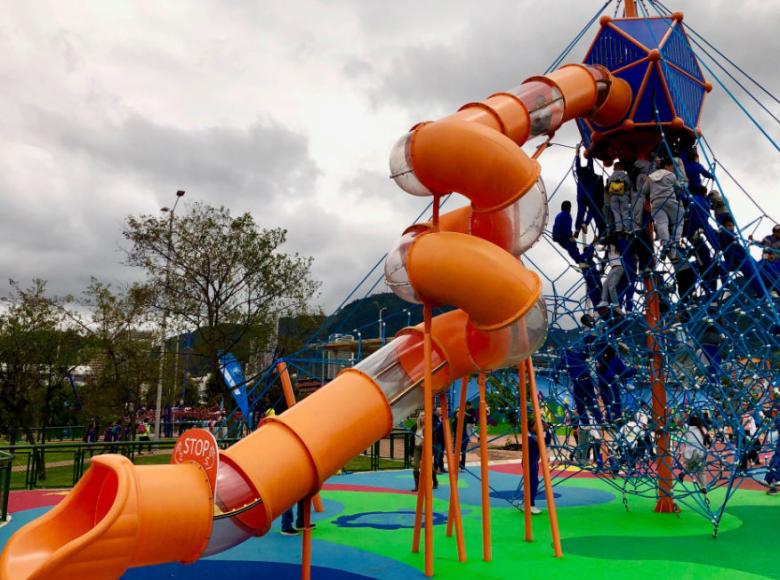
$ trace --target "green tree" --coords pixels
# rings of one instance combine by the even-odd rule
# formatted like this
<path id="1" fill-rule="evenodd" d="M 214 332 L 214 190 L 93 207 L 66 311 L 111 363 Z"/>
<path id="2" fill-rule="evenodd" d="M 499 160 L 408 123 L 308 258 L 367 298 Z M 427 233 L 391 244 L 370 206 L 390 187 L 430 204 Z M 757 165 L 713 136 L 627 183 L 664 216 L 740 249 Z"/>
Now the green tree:
<path id="1" fill-rule="evenodd" d="M 133 285 L 126 289 L 114 290 L 108 285 L 93 278 L 79 302 L 79 308 L 70 312 L 71 320 L 77 323 L 88 340 L 88 345 L 83 354 L 92 370 L 84 389 L 82 399 L 84 403 L 83 413 L 85 422 L 92 417 L 99 417 L 106 421 L 125 419 L 134 427 L 137 412 L 148 404 L 146 397 L 156 381 L 156 363 L 152 356 L 154 342 L 152 333 L 148 330 L 152 314 L 150 307 L 150 289 L 142 285 Z"/>
<path id="2" fill-rule="evenodd" d="M 303 313 L 320 286 L 311 277 L 312 258 L 283 252 L 281 248 L 286 240 L 286 230 L 280 228 L 260 229 L 249 213 L 232 216 L 227 208 L 194 203 L 183 216 L 171 220 L 164 216 L 145 215 L 128 217 L 123 235 L 131 244 L 128 254 L 128 264 L 143 269 L 153 293 L 153 302 L 158 312 L 172 318 L 176 326 L 197 331 L 197 340 L 193 348 L 193 355 L 203 357 L 211 376 L 208 387 L 213 401 L 224 393 L 219 370 L 218 354 L 222 351 L 232 351 L 241 360 L 258 359 L 274 350 L 278 317 Z"/>
<path id="3" fill-rule="evenodd" d="M 76 329 L 67 326 L 62 307 L 62 300 L 47 296 L 45 280 L 35 279 L 29 288 L 22 288 L 15 282 L 10 280 L 11 294 L 6 300 L 7 307 L 0 317 L 0 414 L 3 424 L 8 428 L 12 442 L 16 440 L 17 433 L 22 432 L 29 443 L 35 443 L 34 429 L 41 428 L 41 439 L 53 420 L 67 420 L 60 402 L 72 399 L 69 376 L 79 362 L 82 340 Z"/>

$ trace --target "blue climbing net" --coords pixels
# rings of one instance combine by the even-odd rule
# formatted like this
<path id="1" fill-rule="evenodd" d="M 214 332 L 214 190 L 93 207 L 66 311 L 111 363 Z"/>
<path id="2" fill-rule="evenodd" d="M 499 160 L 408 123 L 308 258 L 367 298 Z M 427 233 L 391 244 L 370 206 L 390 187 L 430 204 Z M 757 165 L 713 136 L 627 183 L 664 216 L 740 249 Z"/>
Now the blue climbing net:
<path id="1" fill-rule="evenodd" d="M 548 233 L 544 241 L 570 265 L 553 277 L 537 266 L 553 291 L 546 297 L 551 320 L 548 342 L 535 358 L 543 391 L 553 459 L 561 464 L 560 480 L 581 469 L 602 478 L 626 496 L 659 497 L 659 475 L 666 470 L 672 477 L 666 481 L 671 498 L 711 520 L 716 530 L 730 497 L 745 479 L 763 483 L 767 459 L 775 451 L 777 436 L 774 414 L 780 403 L 777 368 L 780 363 L 780 319 L 778 313 L 780 283 L 774 251 L 752 240 L 770 232 L 775 223 L 717 156 L 703 136 L 697 142 L 698 153 L 713 176 L 710 188 L 722 194 L 720 212 L 699 205 L 683 182 L 677 194 L 686 212 L 682 240 L 670 249 L 660 247 L 645 231 L 605 236 L 610 216 L 590 202 L 591 225 L 580 243 L 580 252 L 590 248 L 594 256 L 585 264 L 573 264 Z M 777 117 L 735 77 L 740 74 L 778 103 L 777 99 L 689 26 L 702 65 L 776 150 L 778 145 L 713 70 L 718 67 L 779 124 Z M 599 260 L 601 243 L 616 245 L 622 269 L 617 301 L 600 298 L 606 259 Z M 736 223 L 732 232 L 725 225 L 734 220 L 724 182 L 726 178 L 737 187 L 730 192 L 744 197 L 760 211 L 759 217 L 748 223 Z M 678 154 L 675 141 L 666 135 L 659 121 L 660 144 L 655 156 L 671 158 Z M 549 196 L 552 200 L 563 182 L 578 174 L 576 162 Z M 661 2 L 648 2 L 658 16 L 672 14 Z M 647 223 L 657 220 L 657 212 L 647 211 L 644 216 Z M 685 89 L 670 81 L 671 94 Z M 606 178 L 610 172 L 604 167 L 594 169 Z M 648 5 L 641 1 L 640 9 L 649 17 Z M 676 175 L 682 182 L 686 176 L 675 166 Z M 722 486 L 726 493 L 711 493 Z"/>

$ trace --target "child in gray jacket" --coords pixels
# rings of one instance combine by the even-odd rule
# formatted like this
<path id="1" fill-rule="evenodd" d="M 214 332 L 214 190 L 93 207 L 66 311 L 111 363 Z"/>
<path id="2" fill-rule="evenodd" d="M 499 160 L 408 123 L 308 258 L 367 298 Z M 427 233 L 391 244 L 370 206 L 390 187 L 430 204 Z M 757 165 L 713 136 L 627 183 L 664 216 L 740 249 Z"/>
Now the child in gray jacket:
<path id="1" fill-rule="evenodd" d="M 672 246 L 680 242 L 682 235 L 682 227 L 684 216 L 684 210 L 678 199 L 676 191 L 679 187 L 679 183 L 674 171 L 674 165 L 671 159 L 666 158 L 661 161 L 658 169 L 650 174 L 647 180 L 643 185 L 643 194 L 649 194 L 652 215 L 655 225 L 656 235 L 662 246 L 662 255 L 668 254 Z"/>
<path id="2" fill-rule="evenodd" d="M 631 202 L 632 180 L 626 171 L 622 162 L 619 161 L 615 163 L 615 170 L 607 181 L 606 188 L 606 192 L 609 196 L 610 210 L 613 216 L 614 232 L 628 232 L 632 230 L 631 223 Z"/>

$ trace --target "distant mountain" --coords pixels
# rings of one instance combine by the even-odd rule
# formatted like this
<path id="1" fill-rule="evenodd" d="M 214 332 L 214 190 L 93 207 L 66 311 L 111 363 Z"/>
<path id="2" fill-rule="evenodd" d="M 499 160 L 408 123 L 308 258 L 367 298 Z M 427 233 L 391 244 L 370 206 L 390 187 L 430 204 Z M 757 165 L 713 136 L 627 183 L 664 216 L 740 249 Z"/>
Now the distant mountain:
<path id="1" fill-rule="evenodd" d="M 321 336 L 323 340 L 334 334 L 355 334 L 360 331 L 363 339 L 379 338 L 380 326 L 380 313 L 384 328 L 383 332 L 386 339 L 391 339 L 401 328 L 421 323 L 423 318 L 422 305 L 405 302 L 392 293 L 388 292 L 369 296 L 349 303 L 330 317 Z M 452 307 L 434 308 L 434 315 L 454 309 Z"/>

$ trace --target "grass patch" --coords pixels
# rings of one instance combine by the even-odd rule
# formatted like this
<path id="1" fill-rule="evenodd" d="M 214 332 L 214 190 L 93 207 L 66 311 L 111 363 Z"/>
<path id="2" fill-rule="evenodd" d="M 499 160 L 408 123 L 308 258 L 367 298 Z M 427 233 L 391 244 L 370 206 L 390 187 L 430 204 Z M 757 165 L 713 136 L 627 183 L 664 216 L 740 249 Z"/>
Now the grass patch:
<path id="1" fill-rule="evenodd" d="M 371 471 L 371 461 L 370 457 L 360 455 L 349 461 L 343 468 L 346 471 Z M 379 469 L 402 469 L 404 466 L 403 461 L 399 460 L 386 459 L 380 458 L 379 463 Z"/>
<path id="2" fill-rule="evenodd" d="M 46 479 L 38 479 L 36 488 L 70 488 L 73 484 L 73 465 L 50 467 L 46 468 Z M 154 465 L 169 464 L 171 460 L 171 454 L 167 454 L 143 455 L 135 454 L 134 463 L 138 465 Z M 361 455 L 354 458 L 344 466 L 345 471 L 371 471 L 371 457 Z M 22 471 L 12 472 L 10 489 L 15 490 L 25 489 L 25 479 L 26 473 Z M 381 458 L 379 462 L 379 469 L 402 469 L 404 465 L 402 460 L 387 459 Z M 85 471 L 89 467 L 85 464 Z M 67 459 L 73 460 L 72 456 Z"/>
<path id="3" fill-rule="evenodd" d="M 37 484 L 36 488 L 69 488 L 73 486 L 73 465 L 50 467 L 46 468 L 46 479 L 39 478 Z M 147 465 L 170 464 L 171 454 L 161 454 L 159 455 L 136 455 L 133 462 L 138 465 Z M 26 489 L 25 485 L 26 471 L 12 472 L 11 478 L 10 489 L 15 490 Z M 85 471 L 89 466 L 85 464 Z"/>
<path id="4" fill-rule="evenodd" d="M 513 424 L 505 422 L 502 422 L 495 425 L 488 425 L 488 435 L 493 436 L 508 435 L 514 432 Z"/>
<path id="5" fill-rule="evenodd" d="M 52 467 L 46 470 L 46 480 L 38 478 L 37 488 L 67 488 L 72 487 L 73 483 L 72 477 L 73 471 L 73 466 Z M 10 489 L 15 490 L 26 489 L 25 484 L 25 480 L 26 472 L 12 472 L 11 477 Z"/>

